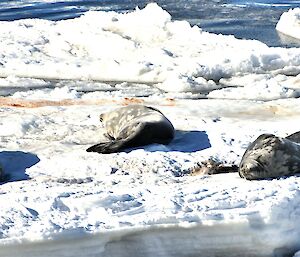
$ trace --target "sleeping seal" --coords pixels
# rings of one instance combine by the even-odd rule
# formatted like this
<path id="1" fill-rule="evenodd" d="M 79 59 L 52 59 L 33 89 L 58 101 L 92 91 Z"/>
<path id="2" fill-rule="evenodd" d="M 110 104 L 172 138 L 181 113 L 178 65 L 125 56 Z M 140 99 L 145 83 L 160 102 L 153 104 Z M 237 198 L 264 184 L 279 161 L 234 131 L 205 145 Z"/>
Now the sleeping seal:
<path id="1" fill-rule="evenodd" d="M 152 107 L 140 105 L 130 105 L 100 115 L 100 120 L 103 124 L 106 130 L 106 136 L 109 141 L 97 144 L 88 148 L 86 152 L 111 153 L 131 147 L 141 146 L 153 143 L 168 144 L 174 137 L 174 128 L 171 122 L 158 110 Z"/>
<path id="2" fill-rule="evenodd" d="M 262 134 L 252 143 L 247 148 L 243 156 L 239 166 L 239 175 L 243 178 L 250 180 L 280 177 L 300 173 L 300 132 L 297 132 L 284 138 L 278 137 L 272 134 Z"/>

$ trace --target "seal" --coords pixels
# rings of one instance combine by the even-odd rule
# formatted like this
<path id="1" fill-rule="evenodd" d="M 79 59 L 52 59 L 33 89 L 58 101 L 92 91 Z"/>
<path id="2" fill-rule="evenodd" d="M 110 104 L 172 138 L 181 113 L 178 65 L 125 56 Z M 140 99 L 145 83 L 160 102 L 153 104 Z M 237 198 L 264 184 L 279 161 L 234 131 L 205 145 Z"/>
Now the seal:
<path id="1" fill-rule="evenodd" d="M 269 178 L 276 178 L 284 176 L 293 175 L 300 172 L 300 132 L 297 132 L 284 138 L 276 136 L 272 134 L 262 134 L 252 143 L 248 147 L 245 152 L 240 163 L 238 170 L 240 177 L 250 180 L 264 179 Z"/>
<path id="2" fill-rule="evenodd" d="M 122 107 L 117 109 L 100 115 L 100 120 L 103 124 L 106 130 L 106 134 L 105 135 L 108 141 L 99 143 L 88 148 L 86 152 L 112 153 L 132 147 L 142 146 L 154 143 L 165 144 L 169 144 L 174 137 L 175 132 L 172 124 L 160 111 L 152 107 L 141 105 L 128 105 L 130 106 Z"/>
<path id="3" fill-rule="evenodd" d="M 292 141 L 300 144 L 300 131 L 296 132 L 286 137 L 286 139 L 288 139 Z"/>

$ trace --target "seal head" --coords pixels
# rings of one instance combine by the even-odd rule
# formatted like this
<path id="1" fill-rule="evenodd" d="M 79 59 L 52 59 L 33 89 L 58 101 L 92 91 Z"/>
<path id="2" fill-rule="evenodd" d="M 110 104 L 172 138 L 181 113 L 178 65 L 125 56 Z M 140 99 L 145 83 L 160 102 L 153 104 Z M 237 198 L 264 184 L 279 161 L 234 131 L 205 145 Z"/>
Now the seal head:
<path id="1" fill-rule="evenodd" d="M 275 178 L 283 176 L 292 175 L 300 172 L 300 145 L 294 141 L 292 141 L 287 138 L 283 138 L 270 134 L 263 134 L 258 137 L 253 143 L 249 145 L 242 158 L 241 162 L 239 166 L 239 175 L 243 178 L 250 180 L 258 179 Z"/>

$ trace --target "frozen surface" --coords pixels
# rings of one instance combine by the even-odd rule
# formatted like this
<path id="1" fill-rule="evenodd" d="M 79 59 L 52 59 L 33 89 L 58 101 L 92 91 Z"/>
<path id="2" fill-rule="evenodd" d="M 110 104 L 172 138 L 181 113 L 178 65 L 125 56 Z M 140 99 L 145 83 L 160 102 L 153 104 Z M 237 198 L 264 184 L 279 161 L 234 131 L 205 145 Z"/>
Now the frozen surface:
<path id="1" fill-rule="evenodd" d="M 276 27 L 276 29 L 280 32 L 284 34 L 300 40 L 300 8 L 293 8 L 295 9 L 290 9 L 289 11 L 282 14 L 278 23 Z"/>
<path id="2" fill-rule="evenodd" d="M 166 92 L 187 92 L 206 93 L 226 86 L 218 82 L 222 79 L 229 79 L 233 77 L 244 77 L 251 74 L 253 80 L 258 80 L 260 84 L 255 92 L 254 99 L 259 93 L 261 98 L 273 99 L 298 96 L 298 87 L 289 76 L 299 75 L 300 67 L 299 48 L 286 49 L 282 48 L 270 48 L 258 41 L 250 40 L 237 40 L 232 36 L 215 35 L 203 31 L 196 26 L 191 27 L 186 21 L 172 21 L 170 15 L 155 4 L 150 4 L 144 9 L 126 14 L 121 14 L 114 12 L 89 12 L 77 19 L 60 21 L 56 22 L 36 19 L 23 20 L 11 22 L 0 22 L 0 46 L 3 50 L 0 55 L 0 77 L 15 76 L 43 79 L 65 79 L 149 83 Z M 237 85 L 231 83 L 230 87 L 220 91 L 229 98 L 239 95 L 243 98 L 248 97 L 242 92 L 249 91 L 250 84 Z M 257 76 L 264 76 L 264 80 L 257 78 Z M 266 95 L 271 89 L 272 95 Z M 76 30 L 71 29 L 76 26 Z"/>
<path id="3" fill-rule="evenodd" d="M 298 99 L 286 101 L 279 100 L 262 104 L 250 101 L 212 100 L 176 100 L 171 107 L 166 100 L 149 102 L 145 98 L 145 103 L 152 104 L 162 110 L 173 123 L 178 131 L 175 140 L 168 146 L 152 145 L 128 152 L 106 155 L 84 152 L 87 147 L 97 141 L 103 131 L 98 126 L 97 115 L 118 105 L 55 106 L 28 109 L 20 108 L 3 108 L 1 116 L 2 148 L 0 159 L 9 181 L 1 185 L 1 207 L 2 240 L 1 256 L 24 256 L 23 247 L 29 247 L 28 257 L 35 248 L 39 257 L 43 240 L 61 238 L 67 242 L 79 237 L 95 251 L 106 256 L 117 256 L 128 240 L 133 248 L 141 244 L 139 251 L 153 251 L 156 235 L 160 234 L 160 255 L 169 257 L 172 252 L 170 245 L 174 240 L 186 239 L 176 248 L 178 256 L 186 256 L 202 251 L 210 253 L 227 249 L 229 256 L 240 253 L 253 254 L 260 256 L 271 256 L 277 248 L 299 249 L 298 241 L 299 233 L 298 223 L 300 194 L 298 176 L 275 180 L 251 182 L 241 179 L 236 173 L 217 175 L 190 175 L 197 163 L 212 157 L 226 163 L 238 164 L 247 145 L 259 134 L 268 132 L 283 136 L 295 131 L 300 114 L 296 107 L 299 103 Z M 57 254 L 52 248 L 68 247 L 54 242 L 43 246 L 45 256 Z M 181 255 L 182 247 L 190 244 L 194 246 L 185 255 Z M 18 252 L 14 245 L 23 241 Z M 93 235 L 93 241 L 84 241 Z M 129 247 L 128 256 L 134 252 Z M 75 249 L 69 256 L 74 256 Z"/>
<path id="4" fill-rule="evenodd" d="M 283 39 L 281 34 L 279 38 L 275 28 L 281 14 L 291 8 L 295 8 L 300 6 L 299 0 L 231 0 L 211 0 L 213 1 L 199 0 L 188 1 L 182 0 L 156 0 L 157 3 L 171 14 L 174 20 L 188 20 L 191 24 L 195 24 L 206 30 L 217 34 L 234 35 L 238 38 L 256 39 L 265 43 L 270 46 L 299 47 L 300 41 Z M 94 1 L 90 0 L 70 0 L 66 1 L 54 0 L 33 0 L 29 1 L 9 0 L 2 0 L 0 3 L 0 20 L 16 20 L 28 18 L 37 18 L 53 20 L 69 19 L 73 19 L 90 10 L 94 10 L 126 12 L 133 9 L 137 6 L 143 8 L 150 2 L 147 0 L 125 0 L 127 1 L 113 0 Z"/>
<path id="5" fill-rule="evenodd" d="M 90 12 L 79 18 L 66 21 L 24 20 L 0 23 L 1 50 L 0 59 L 0 107 L 0 161 L 5 173 L 5 180 L 0 186 L 0 257 L 59 256 L 228 256 L 291 256 L 299 249 L 300 181 L 299 176 L 259 181 L 247 181 L 240 178 L 237 173 L 210 175 L 199 174 L 194 170 L 201 162 L 213 158 L 227 165 L 238 165 L 248 144 L 262 133 L 273 133 L 279 136 L 285 136 L 299 130 L 300 49 L 271 48 L 258 41 L 237 39 L 233 37 L 208 33 L 184 21 L 173 21 L 168 13 L 154 3 L 143 9 L 124 14 L 113 12 Z M 151 105 L 162 111 L 176 128 L 176 138 L 167 146 L 155 144 L 109 155 L 87 153 L 85 149 L 102 140 L 104 131 L 98 119 L 100 113 L 131 103 Z"/>

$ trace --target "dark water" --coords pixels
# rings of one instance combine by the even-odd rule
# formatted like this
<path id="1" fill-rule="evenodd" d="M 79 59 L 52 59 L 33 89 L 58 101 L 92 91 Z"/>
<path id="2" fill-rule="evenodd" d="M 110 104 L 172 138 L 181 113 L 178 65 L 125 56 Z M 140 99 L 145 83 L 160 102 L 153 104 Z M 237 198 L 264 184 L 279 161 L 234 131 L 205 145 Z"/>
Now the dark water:
<path id="1" fill-rule="evenodd" d="M 230 34 L 234 35 L 238 38 L 255 39 L 259 40 L 271 46 L 300 47 L 300 41 L 288 37 L 280 38 L 275 28 L 281 14 L 291 8 L 300 7 L 300 0 L 236 0 L 158 0 L 157 3 L 171 14 L 174 20 L 188 20 L 190 23 L 198 25 L 205 30 L 213 33 Z M 8 21 L 27 18 L 40 18 L 53 20 L 68 19 L 77 17 L 89 10 L 99 10 L 125 12 L 129 10 L 133 10 L 138 5 L 141 9 L 148 3 L 154 1 L 144 0 L 106 0 L 90 1 L 86 0 L 70 1 L 44 1 L 40 0 L 32 1 L 21 0 L 17 1 L 0 1 L 0 20 Z"/>

